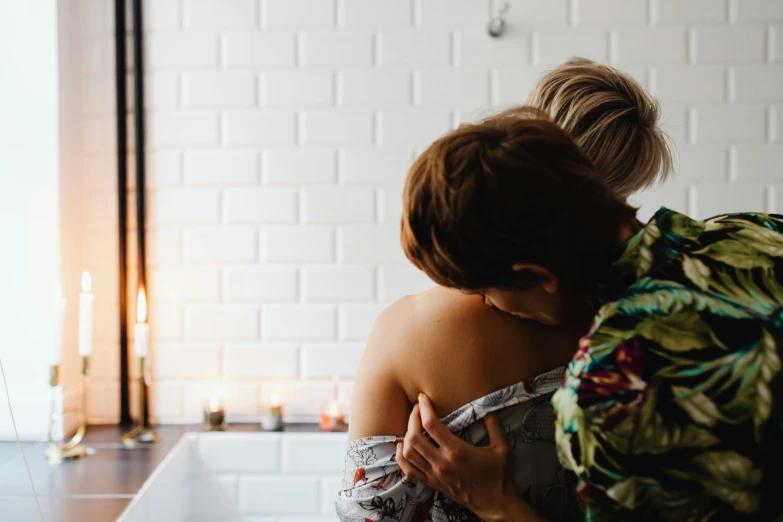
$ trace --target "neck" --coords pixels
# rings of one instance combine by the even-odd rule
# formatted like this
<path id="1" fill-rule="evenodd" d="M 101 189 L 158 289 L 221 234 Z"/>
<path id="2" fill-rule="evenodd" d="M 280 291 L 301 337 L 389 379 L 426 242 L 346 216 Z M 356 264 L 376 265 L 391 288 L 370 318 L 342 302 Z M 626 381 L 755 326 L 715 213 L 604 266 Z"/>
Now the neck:
<path id="1" fill-rule="evenodd" d="M 630 239 L 634 235 L 640 230 L 643 225 L 639 220 L 634 217 L 628 220 L 620 225 L 618 237 L 618 246 L 622 245 Z"/>
<path id="2" fill-rule="evenodd" d="M 581 299 L 575 300 L 569 313 L 566 323 L 566 328 L 580 336 L 584 335 L 589 329 L 594 319 L 597 312 L 597 308 L 590 298 Z"/>

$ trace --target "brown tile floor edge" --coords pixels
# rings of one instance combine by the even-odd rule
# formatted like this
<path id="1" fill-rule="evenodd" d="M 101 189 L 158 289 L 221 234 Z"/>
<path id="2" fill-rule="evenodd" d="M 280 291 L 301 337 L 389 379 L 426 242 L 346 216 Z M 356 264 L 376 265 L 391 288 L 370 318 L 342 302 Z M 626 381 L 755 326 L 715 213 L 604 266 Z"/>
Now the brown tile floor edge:
<path id="1" fill-rule="evenodd" d="M 179 426 L 160 426 L 161 441 L 146 448 L 127 449 L 121 443 L 122 430 L 117 426 L 91 426 L 85 439 L 85 445 L 95 449 L 96 453 L 87 458 L 50 465 L 43 453 L 48 444 L 41 442 L 23 444 L 25 453 L 46 522 L 114 522 L 147 479 L 189 427 Z M 0 445 L 0 520 L 11 522 L 41 522 L 25 467 L 16 443 L 3 441 Z"/>
<path id="2" fill-rule="evenodd" d="M 156 427 L 162 436 L 160 442 L 145 448 L 127 449 L 121 443 L 122 428 L 113 425 L 90 426 L 84 444 L 95 449 L 96 453 L 86 458 L 52 465 L 44 457 L 45 442 L 24 442 L 23 447 L 41 504 L 45 522 L 114 522 L 148 478 L 174 446 L 184 433 L 202 431 L 201 425 L 166 425 Z M 0 442 L 0 522 L 41 522 L 23 460 L 15 442 Z M 260 427 L 256 424 L 234 424 L 228 426 L 228 431 L 257 432 Z M 318 432 L 317 425 L 287 425 L 286 432 Z"/>

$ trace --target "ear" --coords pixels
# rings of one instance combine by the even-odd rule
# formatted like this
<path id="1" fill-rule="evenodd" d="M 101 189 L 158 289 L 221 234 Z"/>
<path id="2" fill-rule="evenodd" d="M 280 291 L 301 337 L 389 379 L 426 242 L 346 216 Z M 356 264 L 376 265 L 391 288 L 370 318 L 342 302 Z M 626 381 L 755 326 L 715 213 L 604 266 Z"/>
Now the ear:
<path id="1" fill-rule="evenodd" d="M 547 269 L 539 265 L 528 263 L 516 263 L 512 265 L 512 269 L 516 272 L 521 272 L 523 271 L 530 272 L 536 275 L 537 280 L 536 284 L 542 288 L 546 292 L 552 294 L 557 293 L 559 287 L 557 278 Z"/>

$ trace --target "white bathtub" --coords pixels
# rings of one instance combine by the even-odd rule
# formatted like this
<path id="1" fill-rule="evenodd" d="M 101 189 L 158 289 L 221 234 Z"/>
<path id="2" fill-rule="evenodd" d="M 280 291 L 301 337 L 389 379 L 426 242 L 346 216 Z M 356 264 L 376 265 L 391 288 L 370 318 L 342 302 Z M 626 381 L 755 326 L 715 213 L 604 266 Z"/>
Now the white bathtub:
<path id="1" fill-rule="evenodd" d="M 333 504 L 334 496 L 339 488 L 347 437 L 345 433 L 219 433 L 187 433 L 178 443 L 149 479 L 118 520 L 124 522 L 271 522 L 336 521 Z"/>

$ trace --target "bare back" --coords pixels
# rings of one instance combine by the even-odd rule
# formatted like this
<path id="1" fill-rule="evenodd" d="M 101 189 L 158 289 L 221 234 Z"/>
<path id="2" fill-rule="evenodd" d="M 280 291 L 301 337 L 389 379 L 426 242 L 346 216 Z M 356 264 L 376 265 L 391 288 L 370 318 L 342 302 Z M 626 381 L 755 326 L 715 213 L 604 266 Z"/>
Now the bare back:
<path id="1" fill-rule="evenodd" d="M 419 393 L 424 392 L 431 398 L 438 414 L 443 416 L 476 399 L 502 388 L 525 380 L 567 363 L 577 349 L 578 338 L 587 331 L 584 324 L 554 328 L 516 318 L 485 305 L 480 297 L 463 294 L 459 291 L 438 287 L 417 295 L 405 297 L 392 305 L 379 317 L 366 348 L 356 379 L 351 413 L 350 438 L 354 439 L 381 434 L 404 434 L 412 407 Z"/>

